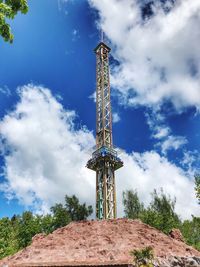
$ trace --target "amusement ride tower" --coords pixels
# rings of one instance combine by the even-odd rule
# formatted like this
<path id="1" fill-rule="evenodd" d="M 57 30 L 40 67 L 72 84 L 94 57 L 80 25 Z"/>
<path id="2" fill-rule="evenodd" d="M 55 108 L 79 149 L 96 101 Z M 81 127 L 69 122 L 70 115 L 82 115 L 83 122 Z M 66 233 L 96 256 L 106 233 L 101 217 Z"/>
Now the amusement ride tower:
<path id="1" fill-rule="evenodd" d="M 123 166 L 123 163 L 119 157 L 118 158 L 117 151 L 113 148 L 112 131 L 112 117 L 110 95 L 109 63 L 109 53 L 111 49 L 105 44 L 102 40 L 95 49 L 96 57 L 96 150 L 93 152 L 92 157 L 87 163 L 87 168 L 96 171 L 96 219 L 109 219 L 116 218 L 116 199 L 115 176 L 115 171 Z"/>

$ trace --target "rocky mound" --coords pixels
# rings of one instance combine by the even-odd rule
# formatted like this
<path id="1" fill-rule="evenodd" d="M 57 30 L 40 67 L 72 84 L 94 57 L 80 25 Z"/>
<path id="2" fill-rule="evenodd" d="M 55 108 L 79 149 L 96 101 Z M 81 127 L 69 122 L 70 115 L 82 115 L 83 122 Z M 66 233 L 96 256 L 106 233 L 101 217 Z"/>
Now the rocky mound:
<path id="1" fill-rule="evenodd" d="M 35 236 L 31 245 L 14 255 L 6 258 L 0 262 L 0 266 L 66 266 L 89 265 L 95 266 L 100 265 L 119 265 L 132 263 L 132 258 L 129 252 L 134 249 L 141 249 L 147 246 L 152 246 L 155 256 L 158 257 L 163 264 L 157 266 L 172 266 L 171 262 L 176 262 L 175 266 L 179 266 L 178 262 L 193 262 L 191 266 L 200 266 L 200 252 L 182 242 L 170 237 L 138 220 L 117 219 L 115 220 L 89 221 L 73 222 L 65 227 L 58 229 L 48 236 L 40 235 Z"/>

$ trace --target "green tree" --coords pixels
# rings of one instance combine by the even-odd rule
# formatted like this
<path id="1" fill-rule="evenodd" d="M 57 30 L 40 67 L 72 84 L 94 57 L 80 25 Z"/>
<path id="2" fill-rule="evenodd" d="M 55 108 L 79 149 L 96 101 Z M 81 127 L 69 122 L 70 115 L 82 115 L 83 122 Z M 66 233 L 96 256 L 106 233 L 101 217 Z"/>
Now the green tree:
<path id="1" fill-rule="evenodd" d="M 161 189 L 161 191 L 159 195 L 155 189 L 152 195 L 152 200 L 149 206 L 143 213 L 141 217 L 142 221 L 162 231 L 167 234 L 174 228 L 179 228 L 181 223 L 181 221 L 179 217 L 176 213 L 175 211 L 175 207 L 176 199 L 172 200 L 169 195 L 168 197 Z"/>
<path id="2" fill-rule="evenodd" d="M 68 212 L 64 206 L 62 205 L 64 204 L 55 204 L 55 205 L 51 207 L 51 211 L 53 216 L 52 225 L 52 229 L 54 230 L 61 227 L 66 226 L 71 220 L 70 216 Z"/>
<path id="3" fill-rule="evenodd" d="M 50 215 L 52 214 L 48 214 L 46 215 L 40 216 L 40 229 L 41 227 L 40 232 L 43 233 L 48 234 L 52 232 L 54 229 L 54 216 Z"/>
<path id="4" fill-rule="evenodd" d="M 72 221 L 76 221 L 85 220 L 93 213 L 93 210 L 91 205 L 87 206 L 86 207 L 86 203 L 80 204 L 78 198 L 74 195 L 71 197 L 70 197 L 66 195 L 65 198 L 65 206 L 68 213 Z"/>
<path id="5" fill-rule="evenodd" d="M 17 231 L 18 247 L 19 249 L 23 248 L 30 244 L 32 240 L 32 237 L 38 233 L 42 232 L 41 231 L 40 222 L 40 216 L 34 216 L 33 213 L 29 211 L 25 211 L 19 219 L 18 232 Z"/>
<path id="6" fill-rule="evenodd" d="M 0 0 L 0 34 L 3 38 L 5 41 L 9 41 L 11 43 L 13 42 L 13 38 L 14 38 L 13 34 L 12 34 L 10 25 L 7 23 L 7 19 L 14 19 L 14 18 L 18 12 L 25 14 L 28 12 L 28 7 L 27 0 Z"/>
<path id="7" fill-rule="evenodd" d="M 141 203 L 138 196 L 137 191 L 129 190 L 127 190 L 123 192 L 123 201 L 125 217 L 129 218 L 134 219 L 140 218 L 142 214 L 144 211 L 144 207 L 143 203 Z"/>
<path id="8" fill-rule="evenodd" d="M 34 215 L 31 211 L 26 211 L 21 215 L 15 215 L 10 219 L 6 217 L 1 219 L 0 220 L 0 259 L 6 256 L 11 255 L 15 253 L 20 249 L 25 247 L 31 243 L 33 236 L 39 233 L 43 233 L 48 234 L 60 227 L 66 226 L 69 222 L 74 221 L 85 220 L 91 215 L 92 211 L 92 206 L 88 206 L 84 203 L 80 205 L 79 199 L 75 196 L 70 197 L 66 195 L 65 200 L 65 205 L 61 204 L 56 204 L 51 207 L 51 214 L 43 215 Z"/>
<path id="9" fill-rule="evenodd" d="M 199 202 L 200 205 L 200 175 L 196 175 L 198 176 L 195 176 L 195 184 L 196 196 Z"/>
<path id="10" fill-rule="evenodd" d="M 123 200 L 125 216 L 128 218 L 136 219 L 137 218 L 141 219 L 145 223 L 150 225 L 162 231 L 167 234 L 171 231 L 172 228 L 179 228 L 181 223 L 179 218 L 175 211 L 175 207 L 176 199 L 172 200 L 169 195 L 168 197 L 162 189 L 159 195 L 155 189 L 152 195 L 152 199 L 149 206 L 145 209 L 143 203 L 139 199 L 136 191 L 130 190 L 126 190 L 128 191 L 123 192 Z"/>
<path id="11" fill-rule="evenodd" d="M 13 254 L 17 251 L 18 247 L 17 249 L 16 235 L 14 230 L 13 223 L 9 218 L 5 217 L 0 220 L 0 259 L 11 254 Z"/>
<path id="12" fill-rule="evenodd" d="M 86 203 L 80 204 L 79 200 L 75 195 L 71 196 L 72 197 L 66 195 L 65 198 L 65 205 L 64 205 L 60 203 L 55 205 L 51 207 L 52 216 L 53 216 L 52 226 L 54 230 L 60 227 L 62 227 L 68 224 L 69 222 L 74 221 L 86 220 L 92 213 L 93 211 L 92 206 L 86 206 Z"/>
<path id="13" fill-rule="evenodd" d="M 200 251 L 200 217 L 198 217 L 192 216 L 192 220 L 185 220 L 182 225 L 181 227 L 181 231 L 185 240 L 187 243 L 188 244 L 193 246 Z"/>

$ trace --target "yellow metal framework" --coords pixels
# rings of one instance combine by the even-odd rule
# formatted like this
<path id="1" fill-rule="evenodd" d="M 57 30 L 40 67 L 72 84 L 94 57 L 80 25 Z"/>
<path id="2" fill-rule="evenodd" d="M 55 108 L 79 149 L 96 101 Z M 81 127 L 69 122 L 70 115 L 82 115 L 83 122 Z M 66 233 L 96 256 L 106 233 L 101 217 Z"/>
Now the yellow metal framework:
<path id="1" fill-rule="evenodd" d="M 92 155 L 92 158 L 88 161 L 87 166 L 90 169 L 96 171 L 96 219 L 109 219 L 116 218 L 116 199 L 115 176 L 115 170 L 116 170 L 123 166 L 123 163 L 117 155 L 117 151 L 113 149 L 112 130 L 112 114 L 111 109 L 110 90 L 109 67 L 109 55 L 110 49 L 104 42 L 100 42 L 98 46 L 95 48 L 96 58 L 96 149 Z"/>

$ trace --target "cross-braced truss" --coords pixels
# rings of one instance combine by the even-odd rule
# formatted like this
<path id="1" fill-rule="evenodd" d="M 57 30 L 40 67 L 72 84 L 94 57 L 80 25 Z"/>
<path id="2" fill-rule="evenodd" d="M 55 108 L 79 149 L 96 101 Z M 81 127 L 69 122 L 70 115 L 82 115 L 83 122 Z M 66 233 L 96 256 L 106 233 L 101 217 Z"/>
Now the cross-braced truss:
<path id="1" fill-rule="evenodd" d="M 96 133 L 97 148 L 99 148 L 104 145 L 110 147 L 112 147 L 112 120 L 111 111 L 110 92 L 109 69 L 109 60 L 108 56 L 110 49 L 105 44 L 101 43 L 100 44 L 95 50 L 96 54 L 96 65 L 97 63 L 96 70 L 96 114 L 97 118 Z"/>
<path id="2" fill-rule="evenodd" d="M 115 181 L 115 170 L 123 166 L 123 162 L 118 158 L 117 153 L 113 148 L 112 135 L 112 117 L 110 95 L 109 65 L 109 56 L 110 48 L 102 42 L 95 48 L 96 58 L 96 146 L 97 150 L 93 153 L 92 158 L 87 162 L 87 167 L 95 171 L 96 171 L 96 217 L 99 219 L 107 219 L 116 218 L 116 204 Z"/>

